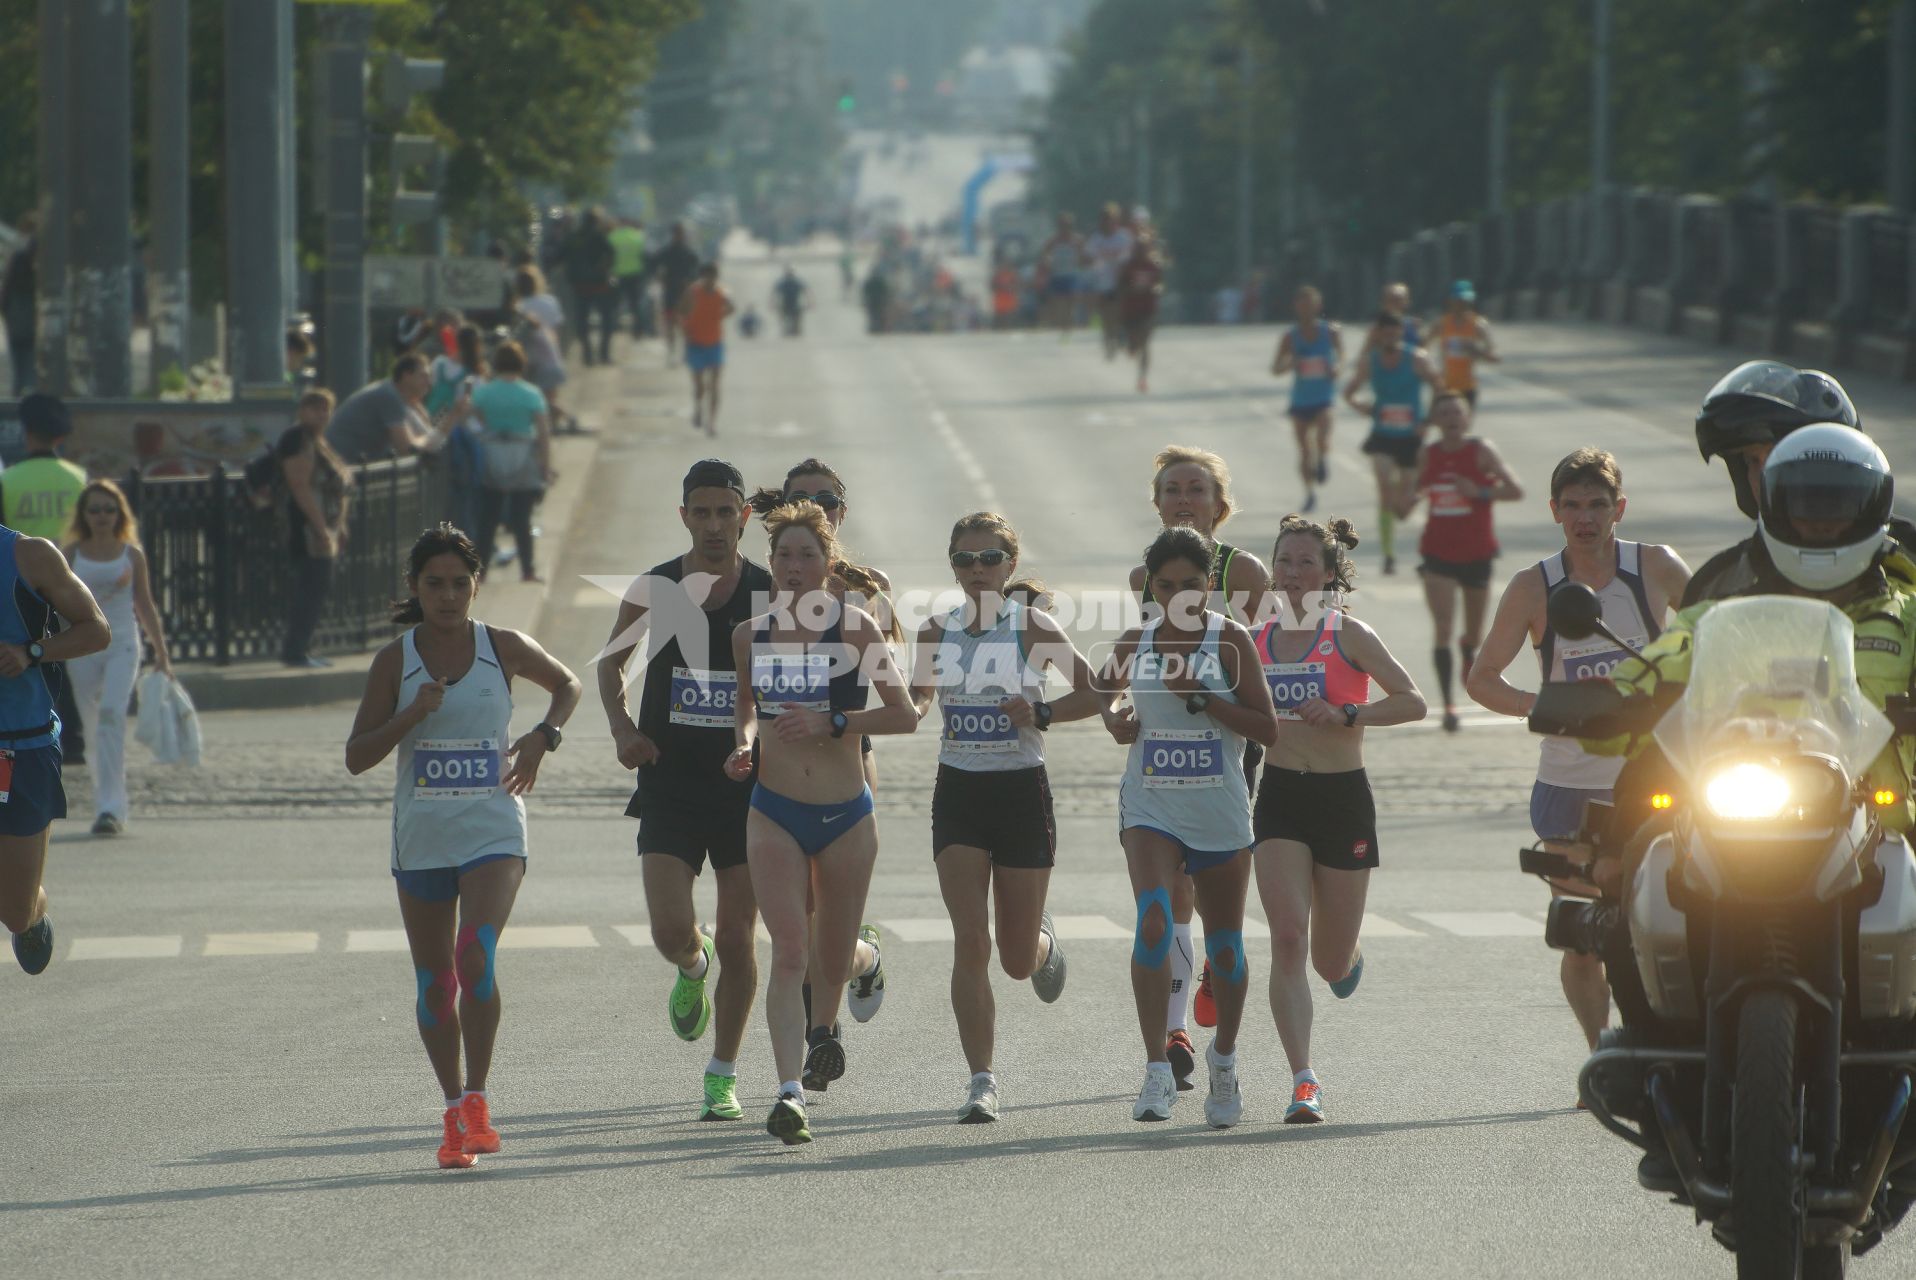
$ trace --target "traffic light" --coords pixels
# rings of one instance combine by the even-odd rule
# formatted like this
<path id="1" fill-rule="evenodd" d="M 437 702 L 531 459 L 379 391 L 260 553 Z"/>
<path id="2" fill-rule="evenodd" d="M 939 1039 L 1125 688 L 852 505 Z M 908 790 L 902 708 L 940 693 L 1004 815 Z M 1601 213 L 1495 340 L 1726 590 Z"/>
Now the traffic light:
<path id="1" fill-rule="evenodd" d="M 841 81 L 837 103 L 838 110 L 842 113 L 849 113 L 855 111 L 857 104 L 852 80 L 848 78 Z"/>
<path id="2" fill-rule="evenodd" d="M 408 58 L 396 52 L 388 52 L 381 61 L 377 74 L 377 94 L 382 109 L 392 117 L 403 117 L 415 96 L 439 89 L 444 82 L 445 64 L 443 60 Z"/>
<path id="3" fill-rule="evenodd" d="M 441 214 L 438 190 L 443 178 L 444 151 L 432 137 L 396 133 L 392 137 L 391 163 L 393 179 L 391 214 L 394 224 L 407 225 L 431 222 Z M 442 60 L 409 58 L 396 52 L 387 52 L 376 68 L 376 92 L 380 109 L 393 124 L 403 119 L 415 97 L 439 88 L 444 82 L 445 64 Z M 424 189 L 408 188 L 407 175 L 419 172 L 425 183 Z"/>

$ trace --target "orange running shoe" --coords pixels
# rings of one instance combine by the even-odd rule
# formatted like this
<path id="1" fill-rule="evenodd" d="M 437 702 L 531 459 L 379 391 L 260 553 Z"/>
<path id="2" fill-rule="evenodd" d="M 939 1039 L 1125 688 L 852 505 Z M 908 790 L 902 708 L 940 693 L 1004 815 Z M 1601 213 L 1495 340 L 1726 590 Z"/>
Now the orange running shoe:
<path id="1" fill-rule="evenodd" d="M 1295 1085 L 1293 1100 L 1287 1109 L 1283 1118 L 1285 1124 L 1305 1124 L 1322 1122 L 1323 1118 L 1319 1084 L 1313 1080 L 1306 1080 Z"/>
<path id="2" fill-rule="evenodd" d="M 468 1093 L 463 1098 L 460 1108 L 465 1134 L 463 1150 L 470 1155 L 499 1152 L 501 1144 L 500 1134 L 491 1126 L 486 1099 L 475 1093 Z"/>
<path id="3" fill-rule="evenodd" d="M 443 1139 L 437 1154 L 439 1166 L 443 1169 L 469 1168 L 477 1163 L 477 1157 L 465 1151 L 465 1135 L 461 1120 L 461 1106 L 453 1106 L 446 1109 L 443 1116 Z"/>
<path id="4" fill-rule="evenodd" d="M 1195 1048 L 1186 1030 L 1180 1028 L 1170 1032 L 1166 1044 L 1166 1054 L 1178 1091 L 1189 1091 L 1194 1088 L 1191 1079 L 1196 1063 Z"/>
<path id="5" fill-rule="evenodd" d="M 1201 1027 L 1212 1028 L 1217 1025 L 1217 1010 L 1211 980 L 1208 958 L 1202 969 L 1193 1004 L 1192 1013 L 1193 1020 Z"/>

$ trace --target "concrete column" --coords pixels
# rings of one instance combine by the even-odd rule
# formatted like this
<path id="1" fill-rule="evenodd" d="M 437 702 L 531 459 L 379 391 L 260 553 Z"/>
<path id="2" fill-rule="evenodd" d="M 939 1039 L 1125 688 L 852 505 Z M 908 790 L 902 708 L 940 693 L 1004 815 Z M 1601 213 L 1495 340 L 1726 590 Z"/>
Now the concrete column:
<path id="1" fill-rule="evenodd" d="M 38 66 L 40 84 L 38 146 L 39 227 L 37 246 L 37 385 L 42 391 L 65 396 L 69 387 L 67 360 L 69 239 L 71 192 L 68 165 L 68 134 L 72 115 L 67 106 L 69 22 L 69 0 L 40 0 Z"/>
<path id="2" fill-rule="evenodd" d="M 327 103 L 325 130 L 325 229 L 324 306 L 321 327 L 321 355 L 326 385 L 342 399 L 368 382 L 368 323 L 364 260 L 366 232 L 366 153 L 365 64 L 371 22 L 365 10 L 345 8 L 329 15 L 323 51 L 324 74 L 316 79 L 316 92 L 324 91 Z"/>
<path id="3" fill-rule="evenodd" d="M 162 372 L 189 367 L 188 334 L 191 306 L 190 245 L 189 0 L 153 0 L 151 11 L 148 192 L 151 263 L 148 293 L 152 344 L 148 384 L 156 394 Z"/>
<path id="4" fill-rule="evenodd" d="M 282 75 L 282 26 L 292 20 L 290 0 L 227 0 L 225 15 L 226 95 L 226 184 L 230 370 L 237 390 L 246 395 L 285 394 L 283 332 L 291 308 L 286 292 L 291 246 L 286 237 L 286 171 L 291 163 L 283 120 L 293 87 Z"/>
<path id="5" fill-rule="evenodd" d="M 131 25 L 128 0 L 73 0 L 69 5 L 68 50 L 69 102 L 84 109 L 71 111 L 66 140 L 71 187 L 68 252 L 71 319 L 67 335 L 68 389 L 76 396 L 127 398 L 133 393 L 131 349 L 132 183 Z"/>

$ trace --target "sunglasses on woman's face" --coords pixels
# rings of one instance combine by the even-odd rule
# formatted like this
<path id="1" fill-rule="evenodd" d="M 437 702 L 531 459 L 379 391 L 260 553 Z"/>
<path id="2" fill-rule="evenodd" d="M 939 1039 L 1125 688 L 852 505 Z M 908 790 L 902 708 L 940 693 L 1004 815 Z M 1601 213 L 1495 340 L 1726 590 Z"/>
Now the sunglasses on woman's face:
<path id="1" fill-rule="evenodd" d="M 816 494 L 808 494 L 801 492 L 793 492 L 785 494 L 785 501 L 790 502 L 805 500 L 811 501 L 828 513 L 841 507 L 841 500 L 835 492 L 823 491 Z"/>
<path id="2" fill-rule="evenodd" d="M 90 516 L 116 516 L 120 513 L 117 506 L 90 506 L 85 509 L 85 513 Z"/>
<path id="3" fill-rule="evenodd" d="M 976 552 L 970 551 L 961 551 L 950 554 L 950 564 L 957 569 L 966 569 L 981 563 L 984 567 L 993 568 L 1005 563 L 1010 557 L 1008 552 L 1002 549 L 994 548 Z"/>

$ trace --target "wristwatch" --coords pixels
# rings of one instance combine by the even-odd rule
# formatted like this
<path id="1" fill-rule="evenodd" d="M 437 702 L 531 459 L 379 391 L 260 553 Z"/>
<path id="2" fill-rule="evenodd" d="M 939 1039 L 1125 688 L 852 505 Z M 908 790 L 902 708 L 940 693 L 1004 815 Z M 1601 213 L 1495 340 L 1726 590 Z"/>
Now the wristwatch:
<path id="1" fill-rule="evenodd" d="M 1359 713 L 1359 705 L 1354 703 L 1345 703 L 1343 709 L 1346 727 L 1356 727 L 1357 720 Z"/>
<path id="2" fill-rule="evenodd" d="M 1033 703 L 1033 712 L 1036 728 L 1041 731 L 1047 731 L 1053 719 L 1053 707 L 1046 701 L 1040 700 Z"/>
<path id="3" fill-rule="evenodd" d="M 1209 691 L 1200 690 L 1187 696 L 1185 703 L 1188 713 L 1195 715 L 1204 712 L 1212 700 L 1212 695 Z"/>
<path id="4" fill-rule="evenodd" d="M 30 643 L 25 647 L 29 666 L 39 666 L 44 657 L 44 649 L 41 643 L 36 641 Z"/>
<path id="5" fill-rule="evenodd" d="M 830 716 L 831 732 L 831 738 L 838 739 L 843 737 L 849 725 L 849 717 L 845 711 L 833 711 Z"/>
<path id="6" fill-rule="evenodd" d="M 548 751 L 556 751 L 562 743 L 562 734 L 558 728 L 542 721 L 534 727 L 539 732 L 546 738 Z"/>

